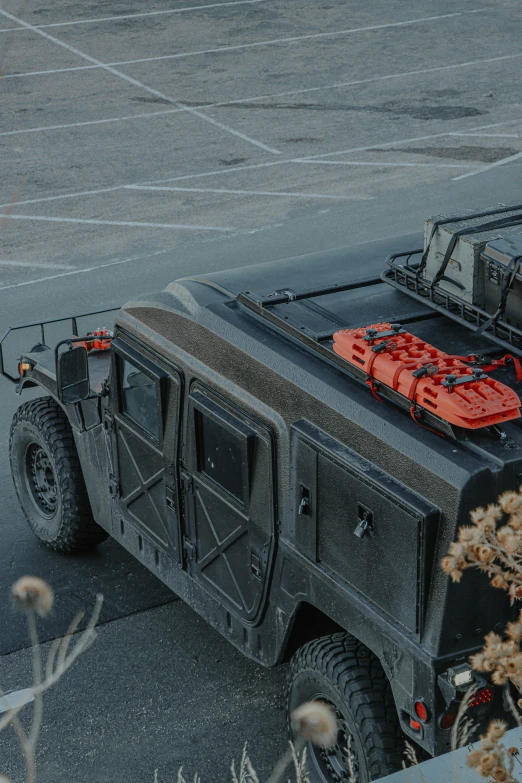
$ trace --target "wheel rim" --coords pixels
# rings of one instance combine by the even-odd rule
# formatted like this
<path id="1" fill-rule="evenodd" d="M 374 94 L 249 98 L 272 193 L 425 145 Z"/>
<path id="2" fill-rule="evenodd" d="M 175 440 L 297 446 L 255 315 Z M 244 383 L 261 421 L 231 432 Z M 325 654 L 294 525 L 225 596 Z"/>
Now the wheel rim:
<path id="1" fill-rule="evenodd" d="M 41 514 L 48 519 L 55 517 L 57 506 L 57 484 L 53 465 L 47 452 L 38 443 L 30 443 L 26 450 L 25 463 L 27 483 L 33 503 Z"/>
<path id="2" fill-rule="evenodd" d="M 355 741 L 346 719 L 340 709 L 331 701 L 321 694 L 317 694 L 310 701 L 320 701 L 328 705 L 334 712 L 337 722 L 337 734 L 333 745 L 326 747 L 309 745 L 308 753 L 323 777 L 327 780 L 332 780 L 338 783 L 360 783 L 359 766 L 356 753 L 354 749 Z M 349 762 L 349 752 L 351 756 L 351 770 Z"/>

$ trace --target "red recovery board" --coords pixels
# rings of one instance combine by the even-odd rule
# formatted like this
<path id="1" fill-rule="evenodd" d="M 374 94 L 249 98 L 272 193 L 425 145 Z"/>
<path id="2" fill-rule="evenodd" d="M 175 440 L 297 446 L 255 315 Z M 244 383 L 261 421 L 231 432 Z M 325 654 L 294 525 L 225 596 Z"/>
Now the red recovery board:
<path id="1" fill-rule="evenodd" d="M 507 361 L 515 360 L 518 375 L 518 361 L 509 355 L 500 360 L 492 360 L 488 366 L 470 366 L 476 357 L 459 357 L 449 355 L 403 329 L 399 324 L 381 323 L 366 327 L 339 331 L 333 335 L 333 350 L 341 357 L 367 374 L 367 382 L 375 394 L 379 384 L 383 384 L 402 395 L 410 401 L 413 418 L 417 405 L 454 425 L 468 429 L 475 429 L 499 424 L 520 417 L 520 399 L 513 389 L 492 378 L 484 372 L 505 365 Z"/>

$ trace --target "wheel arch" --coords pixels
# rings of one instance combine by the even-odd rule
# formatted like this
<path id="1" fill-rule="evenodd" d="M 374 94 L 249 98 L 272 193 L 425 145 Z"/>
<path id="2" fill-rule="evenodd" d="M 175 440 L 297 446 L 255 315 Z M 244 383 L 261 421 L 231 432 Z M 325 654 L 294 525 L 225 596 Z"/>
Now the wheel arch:
<path id="1" fill-rule="evenodd" d="M 289 630 L 282 650 L 280 662 L 284 663 L 288 662 L 299 648 L 305 644 L 318 638 L 340 632 L 349 633 L 326 613 L 310 602 L 304 601 L 299 603 L 289 624 Z"/>
<path id="2" fill-rule="evenodd" d="M 32 388 L 37 389 L 41 392 L 41 396 L 51 398 L 63 411 L 67 417 L 71 426 L 75 430 L 80 431 L 84 430 L 82 417 L 79 408 L 79 403 L 66 405 L 59 399 L 55 388 L 51 388 L 39 379 L 33 377 L 31 378 L 20 378 L 16 387 L 16 391 L 21 400 L 20 405 L 29 400 L 26 398 L 22 401 L 22 395 L 25 390 Z"/>

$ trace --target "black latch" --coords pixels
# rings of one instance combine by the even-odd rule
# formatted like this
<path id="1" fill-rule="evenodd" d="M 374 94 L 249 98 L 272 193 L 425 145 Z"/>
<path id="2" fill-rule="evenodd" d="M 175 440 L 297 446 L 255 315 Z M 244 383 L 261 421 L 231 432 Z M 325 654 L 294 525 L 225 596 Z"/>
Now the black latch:
<path id="1" fill-rule="evenodd" d="M 387 340 L 380 343 L 376 344 L 371 347 L 372 352 L 376 353 L 380 353 L 386 351 L 392 351 L 397 348 L 397 344 L 391 340 Z"/>
<path id="2" fill-rule="evenodd" d="M 488 261 L 488 280 L 495 285 L 500 285 L 502 277 L 500 268 L 495 261 Z"/>
<path id="3" fill-rule="evenodd" d="M 457 377 L 456 375 L 450 374 L 446 375 L 444 379 L 441 381 L 441 385 L 445 386 L 451 394 L 455 386 L 476 381 L 483 380 L 488 378 L 487 374 L 479 367 L 474 367 L 472 370 L 472 375 L 467 374 Z"/>
<path id="4" fill-rule="evenodd" d="M 196 560 L 197 551 L 196 546 L 190 539 L 184 537 L 183 546 L 185 553 L 187 561 L 192 562 Z"/>
<path id="5" fill-rule="evenodd" d="M 439 367 L 435 364 L 429 363 L 424 365 L 423 365 L 417 369 L 412 372 L 413 377 L 417 378 L 421 378 L 426 376 L 430 376 L 435 374 L 439 371 Z"/>
<path id="6" fill-rule="evenodd" d="M 368 345 L 373 345 L 373 343 L 376 339 L 380 339 L 384 337 L 392 337 L 400 335 L 405 333 L 405 331 L 399 323 L 390 324 L 390 330 L 380 332 L 376 329 L 372 327 L 366 329 L 366 333 L 362 338 L 370 344 Z"/>

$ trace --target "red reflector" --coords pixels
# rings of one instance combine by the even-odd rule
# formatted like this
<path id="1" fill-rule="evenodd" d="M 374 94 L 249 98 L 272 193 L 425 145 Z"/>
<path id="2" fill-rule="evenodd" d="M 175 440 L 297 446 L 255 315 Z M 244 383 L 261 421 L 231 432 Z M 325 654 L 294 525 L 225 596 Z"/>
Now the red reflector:
<path id="1" fill-rule="evenodd" d="M 425 704 L 421 701 L 417 701 L 414 705 L 414 709 L 417 716 L 424 724 L 428 719 L 429 715 L 428 710 Z"/>
<path id="2" fill-rule="evenodd" d="M 484 688 L 472 695 L 469 703 L 469 707 L 472 708 L 482 706 L 491 702 L 493 698 L 493 692 L 491 688 Z"/>
<path id="3" fill-rule="evenodd" d="M 442 715 L 439 721 L 439 725 L 441 729 L 445 730 L 450 728 L 454 725 L 456 718 L 455 713 L 451 712 L 447 712 Z"/>
<path id="4" fill-rule="evenodd" d="M 417 721 L 412 718 L 410 718 L 410 727 L 415 731 L 420 731 L 421 729 L 421 724 Z"/>

